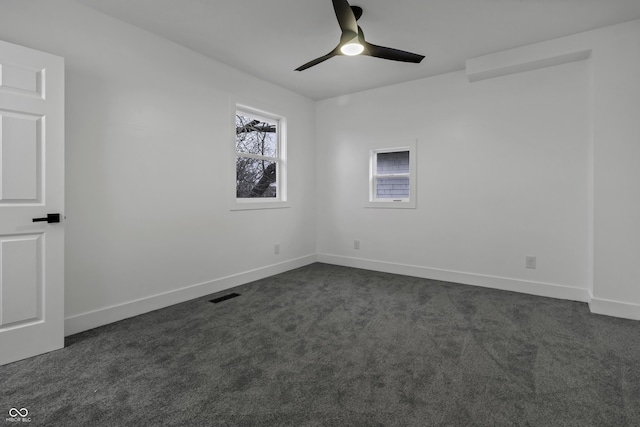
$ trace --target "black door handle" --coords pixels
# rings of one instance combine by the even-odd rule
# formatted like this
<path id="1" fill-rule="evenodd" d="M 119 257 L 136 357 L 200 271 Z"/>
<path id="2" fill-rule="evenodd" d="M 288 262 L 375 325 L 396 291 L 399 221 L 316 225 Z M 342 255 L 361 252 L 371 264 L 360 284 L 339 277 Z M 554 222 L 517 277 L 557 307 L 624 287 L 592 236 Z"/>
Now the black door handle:
<path id="1" fill-rule="evenodd" d="M 60 221 L 60 215 L 59 213 L 56 213 L 52 214 L 47 214 L 47 217 L 39 218 L 33 218 L 33 222 L 40 222 L 55 223 L 59 223 Z"/>

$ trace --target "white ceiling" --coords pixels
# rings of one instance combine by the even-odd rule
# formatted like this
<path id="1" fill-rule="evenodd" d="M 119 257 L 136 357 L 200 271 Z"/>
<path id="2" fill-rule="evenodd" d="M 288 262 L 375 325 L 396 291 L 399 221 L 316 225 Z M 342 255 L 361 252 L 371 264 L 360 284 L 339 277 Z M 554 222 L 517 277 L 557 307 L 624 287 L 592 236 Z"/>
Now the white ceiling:
<path id="1" fill-rule="evenodd" d="M 426 55 L 421 64 L 402 63 L 369 57 L 336 57 L 302 72 L 293 71 L 299 66 L 332 50 L 339 41 L 340 31 L 330 0 L 76 0 L 81 3 L 182 45 L 238 69 L 317 100 L 463 69 L 466 59 L 502 50 L 640 18 L 640 0 L 352 0 L 351 4 L 363 7 L 364 13 L 359 21 L 368 42 Z"/>

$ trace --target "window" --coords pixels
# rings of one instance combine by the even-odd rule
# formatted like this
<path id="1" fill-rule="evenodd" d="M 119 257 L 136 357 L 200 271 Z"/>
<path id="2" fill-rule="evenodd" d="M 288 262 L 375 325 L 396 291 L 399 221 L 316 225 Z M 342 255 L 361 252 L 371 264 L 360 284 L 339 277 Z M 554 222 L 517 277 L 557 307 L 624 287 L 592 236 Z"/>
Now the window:
<path id="1" fill-rule="evenodd" d="M 371 151 L 370 168 L 370 188 L 369 207 L 402 208 L 415 208 L 415 144 L 411 144 L 411 146 L 376 150 Z"/>
<path id="2" fill-rule="evenodd" d="M 285 123 L 284 118 L 245 107 L 237 107 L 235 117 L 235 147 L 236 203 L 251 203 L 258 204 L 258 208 L 271 207 L 280 207 L 269 205 L 269 202 L 286 202 L 286 193 L 285 146 L 284 141 Z"/>

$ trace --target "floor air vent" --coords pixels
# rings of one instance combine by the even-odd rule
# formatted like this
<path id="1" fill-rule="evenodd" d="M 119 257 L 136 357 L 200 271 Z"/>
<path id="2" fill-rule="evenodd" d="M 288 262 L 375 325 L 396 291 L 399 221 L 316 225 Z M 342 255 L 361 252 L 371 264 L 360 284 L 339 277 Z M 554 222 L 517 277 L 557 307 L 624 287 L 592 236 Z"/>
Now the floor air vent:
<path id="1" fill-rule="evenodd" d="M 241 295 L 242 294 L 235 293 L 231 293 L 211 300 L 209 301 L 215 304 L 225 301 L 229 299 L 237 297 Z"/>

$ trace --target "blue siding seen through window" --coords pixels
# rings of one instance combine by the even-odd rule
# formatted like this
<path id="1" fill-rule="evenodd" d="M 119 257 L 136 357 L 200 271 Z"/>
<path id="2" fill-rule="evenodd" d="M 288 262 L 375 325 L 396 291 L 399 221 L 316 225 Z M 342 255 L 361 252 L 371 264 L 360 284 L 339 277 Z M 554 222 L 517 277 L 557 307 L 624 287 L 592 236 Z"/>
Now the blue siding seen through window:
<path id="1" fill-rule="evenodd" d="M 409 177 L 401 177 L 397 178 L 377 178 L 376 195 L 377 198 L 391 198 L 400 199 L 409 197 Z"/>
<path id="2" fill-rule="evenodd" d="M 378 176 L 376 179 L 376 198 L 384 198 L 405 199 L 410 197 L 410 178 L 407 176 L 394 177 L 390 176 Z M 397 152 L 377 153 L 376 164 L 377 166 L 376 175 L 410 174 L 409 151 L 401 151 Z"/>
<path id="3" fill-rule="evenodd" d="M 410 172 L 409 163 L 409 151 L 403 151 L 399 152 L 377 153 L 377 174 L 389 174 L 408 173 Z"/>

